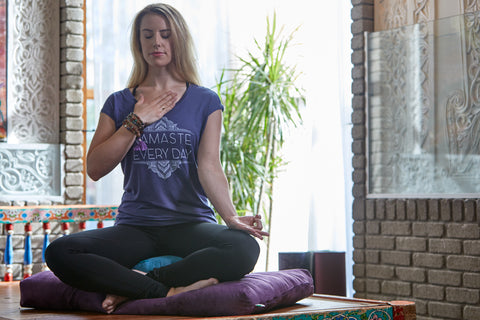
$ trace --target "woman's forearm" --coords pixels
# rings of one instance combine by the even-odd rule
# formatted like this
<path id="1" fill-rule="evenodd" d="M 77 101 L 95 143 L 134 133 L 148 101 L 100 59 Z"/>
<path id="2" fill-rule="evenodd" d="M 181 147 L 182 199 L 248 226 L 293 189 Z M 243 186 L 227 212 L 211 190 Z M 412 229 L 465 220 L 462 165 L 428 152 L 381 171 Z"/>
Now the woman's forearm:
<path id="1" fill-rule="evenodd" d="M 263 227 L 260 216 L 238 216 L 231 198 L 226 177 L 220 165 L 216 169 L 208 170 L 199 170 L 199 175 L 200 181 L 209 199 L 223 220 L 229 228 L 241 230 L 246 232 L 257 238 L 262 239 L 270 234 L 266 231 L 262 231 Z"/>
<path id="2" fill-rule="evenodd" d="M 221 167 L 217 168 L 212 167 L 204 169 L 199 168 L 199 176 L 200 182 L 206 194 L 210 201 L 227 225 L 232 218 L 237 216 L 236 210 L 232 202 L 229 189 L 228 182 Z"/>
<path id="3" fill-rule="evenodd" d="M 124 127 L 120 127 L 115 133 L 105 140 L 95 145 L 91 145 L 90 149 L 87 156 L 87 173 L 92 180 L 96 181 L 110 172 L 119 164 L 135 141 L 135 136 Z"/>

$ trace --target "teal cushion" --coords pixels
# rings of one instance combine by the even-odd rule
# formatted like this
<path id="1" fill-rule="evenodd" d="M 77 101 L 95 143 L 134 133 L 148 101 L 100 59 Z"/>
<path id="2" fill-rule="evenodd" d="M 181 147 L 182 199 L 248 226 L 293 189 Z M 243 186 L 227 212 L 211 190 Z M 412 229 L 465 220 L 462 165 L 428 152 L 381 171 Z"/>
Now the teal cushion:
<path id="1" fill-rule="evenodd" d="M 173 263 L 178 261 L 182 259 L 181 257 L 166 255 L 168 256 L 162 256 L 150 258 L 142 261 L 137 264 L 133 267 L 133 269 L 148 273 L 149 272 L 154 269 L 162 267 Z"/>

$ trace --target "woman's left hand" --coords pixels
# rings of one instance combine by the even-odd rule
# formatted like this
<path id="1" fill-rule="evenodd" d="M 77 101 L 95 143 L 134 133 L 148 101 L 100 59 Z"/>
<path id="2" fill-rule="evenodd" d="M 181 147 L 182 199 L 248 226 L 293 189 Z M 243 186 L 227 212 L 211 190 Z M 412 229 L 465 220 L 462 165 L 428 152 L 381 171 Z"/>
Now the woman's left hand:
<path id="1" fill-rule="evenodd" d="M 231 217 L 228 221 L 225 221 L 228 227 L 232 229 L 236 229 L 244 231 L 259 239 L 263 239 L 263 236 L 269 236 L 269 232 L 262 231 L 263 227 L 260 214 L 255 216 L 235 216 Z"/>

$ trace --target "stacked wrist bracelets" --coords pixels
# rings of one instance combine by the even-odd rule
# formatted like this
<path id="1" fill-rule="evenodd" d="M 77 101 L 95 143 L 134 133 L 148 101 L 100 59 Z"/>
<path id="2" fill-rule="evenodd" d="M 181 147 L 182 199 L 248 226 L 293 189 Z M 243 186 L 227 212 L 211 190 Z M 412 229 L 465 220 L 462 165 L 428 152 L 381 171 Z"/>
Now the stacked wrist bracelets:
<path id="1" fill-rule="evenodd" d="M 122 125 L 129 131 L 138 137 L 140 137 L 143 132 L 145 125 L 143 122 L 135 113 L 132 112 L 128 114 L 128 115 L 123 121 Z"/>

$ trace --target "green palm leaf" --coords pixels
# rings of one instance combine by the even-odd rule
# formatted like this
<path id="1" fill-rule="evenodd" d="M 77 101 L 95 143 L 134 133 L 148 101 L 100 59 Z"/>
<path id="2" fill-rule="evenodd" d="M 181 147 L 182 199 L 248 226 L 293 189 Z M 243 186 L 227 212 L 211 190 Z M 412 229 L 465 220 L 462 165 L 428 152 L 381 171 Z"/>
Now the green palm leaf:
<path id="1" fill-rule="evenodd" d="M 298 75 L 294 66 L 289 66 L 285 60 L 286 53 L 292 44 L 293 35 L 298 28 L 285 38 L 282 34 L 283 28 L 277 29 L 276 14 L 273 14 L 273 22 L 267 17 L 267 31 L 263 45 L 254 39 L 256 47 L 260 52 L 259 56 L 249 51 L 245 58 L 238 57 L 240 65 L 237 69 L 224 69 L 217 85 L 217 90 L 225 109 L 223 121 L 223 131 L 221 153 L 221 160 L 230 185 L 233 200 L 240 214 L 263 214 L 268 232 L 271 227 L 272 212 L 271 212 L 274 181 L 284 162 L 278 154 L 284 142 L 284 130 L 301 123 L 299 105 L 304 101 L 303 90 L 295 85 Z M 228 73 L 230 79 L 226 79 Z"/>

